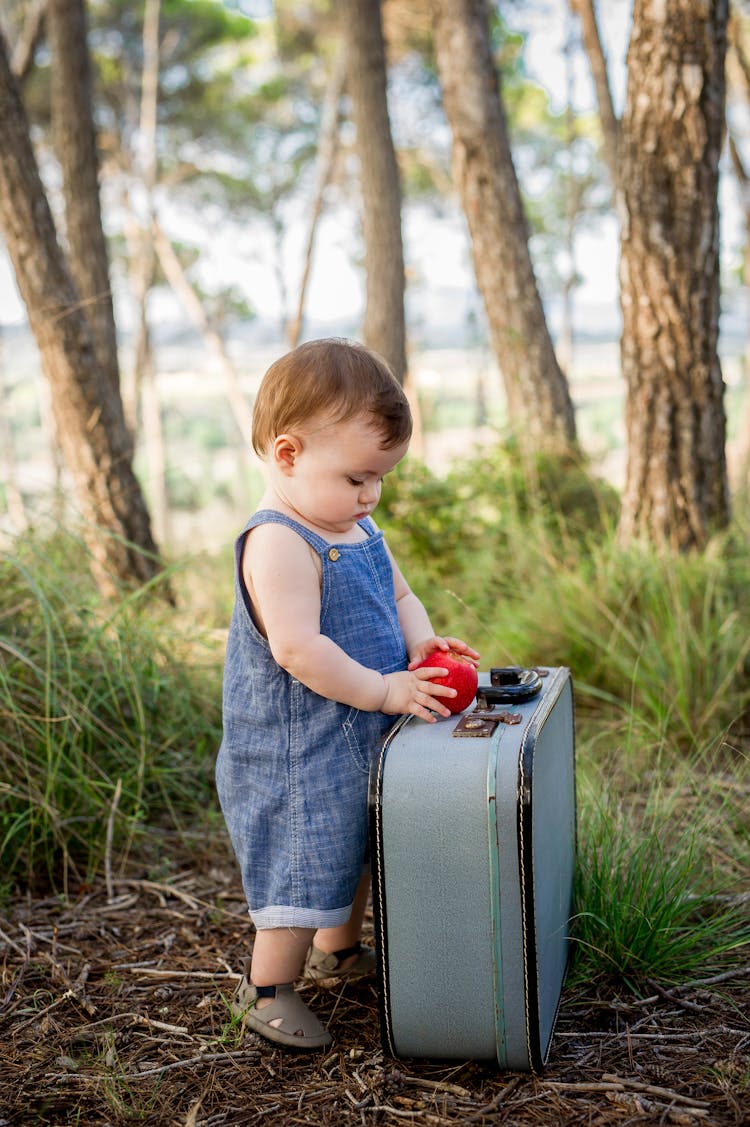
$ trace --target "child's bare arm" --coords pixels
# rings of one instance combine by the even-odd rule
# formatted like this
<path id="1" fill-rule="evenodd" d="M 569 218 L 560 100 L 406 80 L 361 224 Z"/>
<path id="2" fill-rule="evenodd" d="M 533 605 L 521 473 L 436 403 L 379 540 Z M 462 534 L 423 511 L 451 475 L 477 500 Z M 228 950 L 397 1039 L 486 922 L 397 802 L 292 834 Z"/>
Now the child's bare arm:
<path id="1" fill-rule="evenodd" d="M 320 579 L 315 560 L 306 543 L 295 533 L 281 525 L 267 524 L 257 528 L 247 537 L 243 559 L 243 573 L 259 621 L 262 625 L 275 660 L 288 672 L 312 690 L 326 697 L 365 711 L 383 711 L 393 715 L 409 712 L 431 721 L 430 709 L 448 716 L 448 711 L 436 698 L 455 695 L 455 690 L 429 683 L 429 677 L 440 675 L 439 667 L 383 675 L 358 663 L 320 631 Z"/>

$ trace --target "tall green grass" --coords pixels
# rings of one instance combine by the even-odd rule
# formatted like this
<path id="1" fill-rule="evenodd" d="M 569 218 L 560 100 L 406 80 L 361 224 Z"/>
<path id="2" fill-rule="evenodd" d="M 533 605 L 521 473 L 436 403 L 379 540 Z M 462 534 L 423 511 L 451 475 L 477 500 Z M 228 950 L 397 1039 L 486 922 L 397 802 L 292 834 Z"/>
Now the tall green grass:
<path id="1" fill-rule="evenodd" d="M 731 825 L 723 824 L 729 805 L 721 789 L 686 762 L 675 778 L 651 780 L 649 786 L 624 798 L 607 771 L 579 782 L 579 836 L 575 896 L 573 980 L 589 984 L 601 980 L 624 981 L 636 990 L 654 979 L 669 985 L 720 971 L 746 958 L 750 944 L 750 919 L 745 898 L 747 870 L 743 858 L 742 833 L 734 836 Z M 750 772 L 744 771 L 745 799 L 750 788 Z M 702 788 L 704 801 L 695 801 L 697 788 Z"/>
<path id="2" fill-rule="evenodd" d="M 515 452 L 502 447 L 437 478 L 417 463 L 407 463 L 388 483 L 378 515 L 401 567 L 430 610 L 437 630 L 462 636 L 482 651 L 482 667 L 507 664 L 569 665 L 576 690 L 579 854 L 576 891 L 575 974 L 581 982 L 617 978 L 638 986 L 653 977 L 670 983 L 747 957 L 747 903 L 741 899 L 750 865 L 750 723 L 750 566 L 745 525 L 741 517 L 702 554 L 664 558 L 644 549 L 622 549 L 614 537 L 618 497 L 579 463 L 542 458 L 523 464 Z M 60 888 L 101 871 L 105 857 L 121 866 L 175 829 L 171 849 L 181 851 L 179 831 L 218 835 L 212 774 L 219 739 L 223 633 L 233 595 L 230 556 L 187 560 L 169 577 L 182 598 L 176 611 L 147 589 L 105 605 L 90 580 L 85 549 L 72 533 L 51 538 L 22 537 L 0 563 L 0 875 L 9 886 L 50 884 Z"/>
<path id="3" fill-rule="evenodd" d="M 572 668 L 580 706 L 625 730 L 636 726 L 641 753 L 654 756 L 669 748 L 681 754 L 696 751 L 726 731 L 750 706 L 750 559 L 745 528 L 740 524 L 714 539 L 706 552 L 665 557 L 643 547 L 620 548 L 615 535 L 617 500 L 610 488 L 588 475 L 584 465 L 544 457 L 531 466 L 521 465 L 515 452 L 500 448 L 436 480 L 423 466 L 407 464 L 385 493 L 382 522 L 403 569 L 432 612 L 437 629 L 467 637 L 482 653 L 483 665 L 522 664 L 562 664 Z"/>
<path id="4" fill-rule="evenodd" d="M 67 886 L 69 880 L 83 881 L 102 865 L 110 825 L 111 849 L 121 865 L 146 827 L 187 827 L 210 799 L 212 761 L 220 736 L 218 656 L 195 630 L 178 629 L 171 609 L 150 590 L 126 594 L 115 604 L 102 603 L 90 577 L 85 546 L 72 535 L 61 534 L 41 542 L 32 536 L 19 539 L 13 552 L 0 559 L 0 871 L 6 884 Z"/>

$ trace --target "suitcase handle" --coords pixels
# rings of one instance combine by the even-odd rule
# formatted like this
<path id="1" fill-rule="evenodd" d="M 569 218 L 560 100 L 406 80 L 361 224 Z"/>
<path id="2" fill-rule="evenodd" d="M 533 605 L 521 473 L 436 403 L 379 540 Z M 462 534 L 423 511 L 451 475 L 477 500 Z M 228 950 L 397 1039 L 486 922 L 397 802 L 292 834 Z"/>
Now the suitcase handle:
<path id="1" fill-rule="evenodd" d="M 513 666 L 494 668 L 490 670 L 490 687 L 483 687 L 478 690 L 477 695 L 478 701 L 482 697 L 487 704 L 520 702 L 530 699 L 538 694 L 542 686 L 542 679 L 539 673 L 534 669 Z"/>

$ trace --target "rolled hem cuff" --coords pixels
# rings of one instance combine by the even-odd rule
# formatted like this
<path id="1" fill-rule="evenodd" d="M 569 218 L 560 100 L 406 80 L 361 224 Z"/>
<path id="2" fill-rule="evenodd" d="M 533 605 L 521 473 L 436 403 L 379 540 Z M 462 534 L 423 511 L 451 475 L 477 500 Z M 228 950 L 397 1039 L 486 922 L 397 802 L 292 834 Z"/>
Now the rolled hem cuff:
<path id="1" fill-rule="evenodd" d="M 276 905 L 257 910 L 249 909 L 249 914 L 256 929 L 260 930 L 284 927 L 323 928 L 337 927 L 347 923 L 351 915 L 352 904 L 344 907 L 330 910 L 299 908 L 282 905 Z"/>

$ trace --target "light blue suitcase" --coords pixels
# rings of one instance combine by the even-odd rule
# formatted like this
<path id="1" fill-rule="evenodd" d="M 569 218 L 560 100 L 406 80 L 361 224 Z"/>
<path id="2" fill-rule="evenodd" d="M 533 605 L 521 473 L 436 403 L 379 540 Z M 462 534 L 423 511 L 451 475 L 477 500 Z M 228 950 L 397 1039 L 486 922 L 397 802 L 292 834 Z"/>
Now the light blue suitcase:
<path id="1" fill-rule="evenodd" d="M 459 716 L 429 724 L 412 716 L 402 717 L 388 733 L 374 762 L 370 782 L 370 819 L 374 914 L 380 990 L 381 1036 L 385 1050 L 395 1057 L 496 1060 L 501 1068 L 538 1071 L 547 1060 L 567 964 L 576 840 L 573 691 L 570 673 L 563 667 L 529 670 L 513 667 L 480 674 L 476 705 Z"/>

